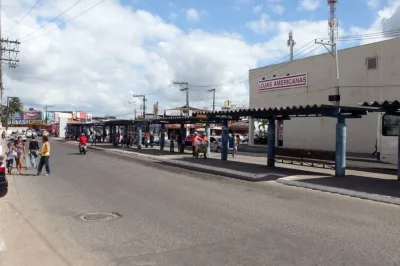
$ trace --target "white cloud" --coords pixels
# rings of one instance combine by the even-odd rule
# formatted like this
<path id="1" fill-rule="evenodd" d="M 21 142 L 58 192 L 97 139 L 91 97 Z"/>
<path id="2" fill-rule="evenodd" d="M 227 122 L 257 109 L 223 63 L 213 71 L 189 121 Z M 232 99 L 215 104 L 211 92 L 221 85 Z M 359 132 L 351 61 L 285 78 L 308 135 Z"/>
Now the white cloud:
<path id="1" fill-rule="evenodd" d="M 298 8 L 300 10 L 313 11 L 317 9 L 320 5 L 320 0 L 300 0 Z"/>
<path id="2" fill-rule="evenodd" d="M 369 28 L 365 28 L 353 27 L 353 31 L 354 31 L 363 39 L 361 42 L 362 44 L 366 44 L 384 40 L 399 36 L 397 30 L 399 29 L 400 21 L 400 0 L 389 0 L 386 6 L 385 6 L 377 12 L 377 15 L 375 20 Z"/>
<path id="3" fill-rule="evenodd" d="M 367 5 L 371 8 L 376 8 L 380 6 L 381 2 L 381 0 L 366 0 Z"/>
<path id="4" fill-rule="evenodd" d="M 262 11 L 263 6 L 264 5 L 260 4 L 253 7 L 253 11 L 256 15 L 257 14 Z"/>
<path id="5" fill-rule="evenodd" d="M 186 10 L 186 17 L 188 21 L 193 22 L 198 21 L 200 18 L 199 12 L 195 9 L 193 8 L 189 8 L 191 9 Z"/>
<path id="6" fill-rule="evenodd" d="M 259 34 L 265 34 L 270 31 L 274 29 L 274 21 L 270 20 L 270 18 L 266 13 L 262 13 L 259 20 L 249 21 L 251 22 L 246 23 L 246 26 L 254 32 L 254 33 Z"/>
<path id="7" fill-rule="evenodd" d="M 197 85 L 220 83 L 229 80 L 245 80 L 248 74 L 248 70 L 262 64 L 275 61 L 288 53 L 286 42 L 289 30 L 293 30 L 296 43 L 295 50 L 315 38 L 326 36 L 326 21 L 295 21 L 291 22 L 269 21 L 266 15 L 261 18 L 275 27 L 276 35 L 265 42 L 250 44 L 239 35 L 234 33 L 211 33 L 197 29 L 187 32 L 146 11 L 121 6 L 117 0 L 105 2 L 59 29 L 35 39 L 23 41 L 20 48 L 20 67 L 14 70 L 6 70 L 4 74 L 4 87 L 11 90 L 6 91 L 6 96 L 19 96 L 28 106 L 35 103 L 41 106 L 48 104 L 58 109 L 67 109 L 88 111 L 98 115 L 109 114 L 131 113 L 133 108 L 126 103 L 132 99 L 131 92 L 149 94 L 149 106 L 156 101 L 160 101 L 160 109 L 184 104 L 184 94 L 179 92 L 178 88 L 169 87 L 172 80 L 184 80 Z M 14 39 L 21 37 L 38 28 L 43 22 L 38 23 L 37 17 L 48 19 L 69 7 L 75 0 L 51 1 L 30 13 L 7 37 Z M 248 93 L 246 87 L 242 82 L 237 84 L 227 83 L 223 86 L 217 88 L 217 105 L 228 99 L 240 99 L 247 105 Z M 4 28 L 7 29 L 31 7 L 27 4 L 23 5 L 15 0 L 3 0 L 2 16 Z M 190 101 L 194 106 L 203 107 L 212 101 L 207 102 L 207 88 L 190 87 Z M 78 5 L 62 17 L 62 21 L 67 21 L 97 2 L 96 0 L 86 0 L 82 5 Z M 52 23 L 29 37 L 38 36 L 53 28 L 56 24 Z M 255 29 L 263 30 L 267 25 L 258 26 L 254 24 Z"/>
<path id="8" fill-rule="evenodd" d="M 168 19 L 172 20 L 176 20 L 178 16 L 175 12 L 170 12 L 168 16 Z"/>
<path id="9" fill-rule="evenodd" d="M 273 11 L 278 14 L 281 15 L 284 13 L 285 9 L 285 7 L 284 6 L 277 4 L 279 5 L 270 5 L 270 7 L 272 10 Z"/>

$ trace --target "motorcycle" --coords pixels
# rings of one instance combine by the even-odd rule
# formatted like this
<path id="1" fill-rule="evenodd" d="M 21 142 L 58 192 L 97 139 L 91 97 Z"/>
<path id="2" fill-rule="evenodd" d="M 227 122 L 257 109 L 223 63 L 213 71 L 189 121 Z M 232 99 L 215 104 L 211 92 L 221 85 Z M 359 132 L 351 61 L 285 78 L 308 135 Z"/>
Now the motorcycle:
<path id="1" fill-rule="evenodd" d="M 84 154 L 85 155 L 87 151 L 87 145 L 83 145 L 79 144 L 79 148 L 80 154 Z"/>

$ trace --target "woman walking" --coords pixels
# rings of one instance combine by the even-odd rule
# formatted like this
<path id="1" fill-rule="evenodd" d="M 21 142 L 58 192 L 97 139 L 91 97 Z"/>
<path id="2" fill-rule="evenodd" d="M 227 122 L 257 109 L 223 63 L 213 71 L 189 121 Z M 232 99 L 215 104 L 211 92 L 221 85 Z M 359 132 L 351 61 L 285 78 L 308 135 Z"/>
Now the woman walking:
<path id="1" fill-rule="evenodd" d="M 29 143 L 29 154 L 30 160 L 32 167 L 37 168 L 38 165 L 37 162 L 38 153 L 40 148 L 39 147 L 38 141 L 36 140 L 36 136 L 34 135 L 32 135 L 32 139 Z"/>
<path id="2" fill-rule="evenodd" d="M 49 156 L 50 158 L 50 145 L 48 141 L 48 137 L 49 136 L 45 135 L 42 137 L 43 143 L 42 148 L 39 154 L 41 156 L 38 167 L 37 176 L 41 175 L 41 172 L 44 165 L 45 167 L 47 176 L 50 175 Z"/>
<path id="3" fill-rule="evenodd" d="M 25 145 L 22 140 L 22 138 L 23 137 L 19 136 L 15 145 L 17 152 L 16 162 L 17 170 L 20 175 L 22 174 L 22 160 L 24 157 L 26 152 Z"/>

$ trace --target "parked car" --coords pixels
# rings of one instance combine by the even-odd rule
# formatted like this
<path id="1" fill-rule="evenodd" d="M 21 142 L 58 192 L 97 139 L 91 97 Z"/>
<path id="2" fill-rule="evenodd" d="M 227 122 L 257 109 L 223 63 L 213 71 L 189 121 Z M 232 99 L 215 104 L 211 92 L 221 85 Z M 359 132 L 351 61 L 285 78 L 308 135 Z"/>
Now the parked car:
<path id="1" fill-rule="evenodd" d="M 44 135 L 42 134 L 46 131 L 43 129 L 39 130 L 37 133 L 36 131 L 36 135 L 40 137 Z"/>
<path id="2" fill-rule="evenodd" d="M 31 137 L 35 134 L 35 130 L 33 129 L 27 129 L 25 133 L 26 137 L 29 138 L 33 138 Z"/>
<path id="3" fill-rule="evenodd" d="M 211 136 L 210 139 L 210 151 L 218 152 L 219 153 L 221 152 L 221 148 L 222 138 L 221 136 Z"/>
<path id="4" fill-rule="evenodd" d="M 0 198 L 5 196 L 8 192 L 8 182 L 6 176 L 6 169 L 4 165 L 1 165 L 0 168 Z"/>
<path id="5" fill-rule="evenodd" d="M 155 135 L 153 143 L 155 146 L 159 146 L 160 144 L 160 139 L 157 135 L 156 137 Z M 170 140 L 166 137 L 165 136 L 164 145 L 165 146 L 170 146 Z"/>

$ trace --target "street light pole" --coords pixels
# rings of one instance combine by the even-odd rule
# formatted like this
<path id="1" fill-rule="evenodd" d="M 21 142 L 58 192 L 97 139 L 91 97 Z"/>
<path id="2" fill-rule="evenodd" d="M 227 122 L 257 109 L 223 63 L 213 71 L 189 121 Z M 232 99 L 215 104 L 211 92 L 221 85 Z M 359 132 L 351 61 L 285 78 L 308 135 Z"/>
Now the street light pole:
<path id="1" fill-rule="evenodd" d="M 216 89 L 215 88 L 213 89 L 209 89 L 208 92 L 212 92 L 213 94 L 213 111 L 215 111 L 215 97 Z"/>
<path id="2" fill-rule="evenodd" d="M 46 125 L 47 127 L 48 119 L 48 108 L 52 108 L 55 106 L 47 106 L 47 105 L 43 108 L 45 108 L 45 117 Z"/>

